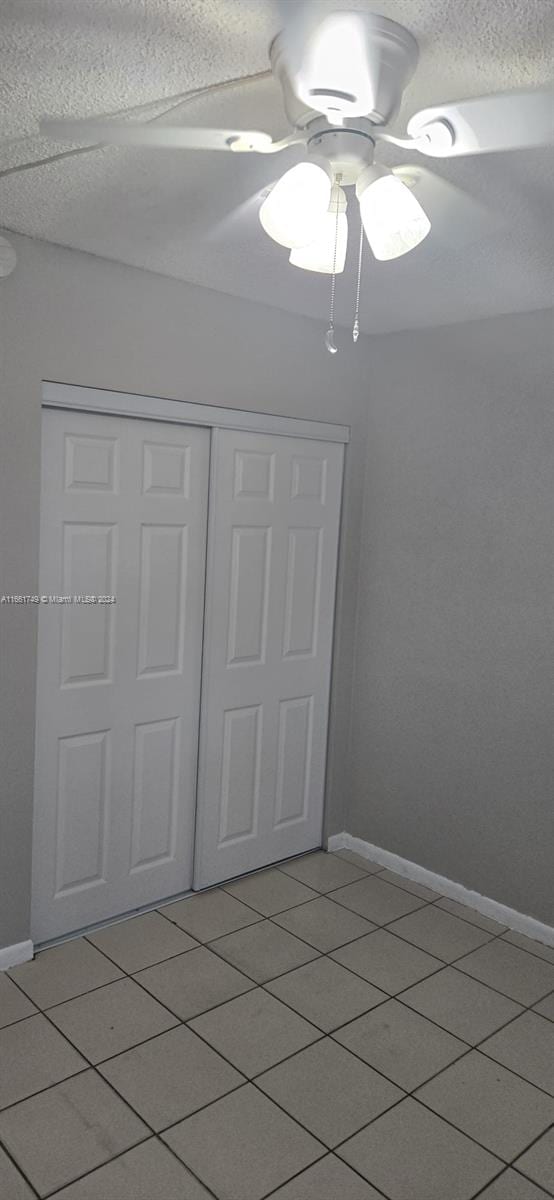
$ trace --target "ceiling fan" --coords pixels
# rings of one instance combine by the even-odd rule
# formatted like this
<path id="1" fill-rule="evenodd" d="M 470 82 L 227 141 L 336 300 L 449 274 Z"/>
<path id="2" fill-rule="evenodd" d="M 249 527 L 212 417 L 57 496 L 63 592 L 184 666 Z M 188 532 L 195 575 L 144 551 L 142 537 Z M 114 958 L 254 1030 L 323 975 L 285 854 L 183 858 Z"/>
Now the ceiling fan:
<path id="1" fill-rule="evenodd" d="M 290 251 L 290 262 L 299 268 L 335 274 L 344 269 L 348 232 L 346 187 L 354 187 L 367 240 L 375 258 L 389 261 L 414 249 L 432 229 L 452 245 L 474 240 L 487 226 L 486 211 L 470 196 L 419 164 L 389 168 L 373 161 L 380 141 L 433 158 L 447 158 L 544 145 L 554 141 L 554 94 L 541 89 L 491 95 L 426 108 L 410 118 L 405 139 L 386 132 L 418 63 L 418 44 L 410 32 L 392 20 L 372 13 L 341 11 L 322 15 L 318 4 L 279 5 L 287 17 L 284 28 L 272 42 L 269 53 L 272 72 L 279 83 L 292 132 L 278 142 L 262 131 L 181 127 L 156 123 L 131 123 L 115 119 L 67 119 L 44 117 L 39 130 L 54 141 L 224 151 L 235 153 L 274 154 L 295 145 L 304 146 L 304 159 L 284 173 L 263 201 L 258 215 L 267 234 Z"/>

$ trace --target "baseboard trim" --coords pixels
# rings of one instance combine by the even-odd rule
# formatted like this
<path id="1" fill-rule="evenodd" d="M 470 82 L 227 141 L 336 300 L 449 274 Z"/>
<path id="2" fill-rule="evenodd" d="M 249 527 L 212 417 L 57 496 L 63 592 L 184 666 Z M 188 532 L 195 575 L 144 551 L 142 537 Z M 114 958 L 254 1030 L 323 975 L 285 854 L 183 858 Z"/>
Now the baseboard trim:
<path id="1" fill-rule="evenodd" d="M 424 885 L 506 926 L 510 929 L 549 946 L 554 947 L 554 928 L 467 888 L 463 885 L 450 880 L 397 855 L 345 832 L 329 837 L 327 845 L 328 851 L 336 851 L 342 849 L 353 851 L 361 857 L 372 860 L 406 878 Z"/>
<path id="2" fill-rule="evenodd" d="M 25 962 L 33 958 L 34 948 L 32 940 L 26 940 L 0 949 L 0 971 L 6 970 L 10 968 Z"/>

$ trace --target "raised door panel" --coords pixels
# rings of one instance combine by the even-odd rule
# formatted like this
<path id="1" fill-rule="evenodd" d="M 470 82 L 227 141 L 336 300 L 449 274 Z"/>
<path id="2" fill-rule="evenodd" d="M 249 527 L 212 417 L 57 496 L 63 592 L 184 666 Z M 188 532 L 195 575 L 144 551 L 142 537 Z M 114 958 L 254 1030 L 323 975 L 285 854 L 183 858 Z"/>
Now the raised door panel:
<path id="1" fill-rule="evenodd" d="M 256 832 L 260 794 L 260 771 L 262 716 L 261 705 L 226 711 L 224 715 L 221 780 L 221 790 L 219 804 L 219 845 L 252 837 Z"/>
<path id="2" fill-rule="evenodd" d="M 179 793 L 180 717 L 167 720 L 157 721 L 136 726 L 134 733 L 133 798 L 131 837 L 131 871 L 139 871 L 175 858 Z"/>
<path id="3" fill-rule="evenodd" d="M 319 528 L 289 528 L 288 541 L 283 647 L 283 657 L 300 656 L 313 656 L 317 650 L 317 632 L 319 621 L 319 605 L 321 585 L 321 554 L 323 530 Z"/>
<path id="4" fill-rule="evenodd" d="M 269 573 L 271 557 L 271 529 L 263 527 L 235 527 L 231 530 L 231 555 L 228 610 L 229 618 L 227 662 L 229 666 L 241 664 L 263 662 L 265 657 L 267 632 Z"/>
<path id="5" fill-rule="evenodd" d="M 100 886 L 106 883 L 107 844 L 111 780 L 110 731 L 103 731 L 59 739 L 56 806 L 55 895 L 59 897 L 71 891 Z"/>
<path id="6" fill-rule="evenodd" d="M 141 530 L 139 581 L 139 627 L 137 672 L 139 676 L 155 673 L 174 673 L 182 671 L 186 612 L 187 528 L 182 526 L 142 525 Z"/>
<path id="7" fill-rule="evenodd" d="M 312 752 L 313 714 L 313 695 L 282 700 L 279 705 L 278 756 L 275 815 L 274 827 L 282 826 L 293 822 L 305 820 L 309 801 Z"/>
<path id="8" fill-rule="evenodd" d="M 110 603 L 97 604 L 92 598 L 113 595 L 116 569 L 117 529 L 113 524 L 82 524 L 66 522 L 62 531 L 62 595 L 68 601 L 61 607 L 61 634 L 60 685 L 63 687 L 111 682 L 113 674 L 114 607 Z"/>

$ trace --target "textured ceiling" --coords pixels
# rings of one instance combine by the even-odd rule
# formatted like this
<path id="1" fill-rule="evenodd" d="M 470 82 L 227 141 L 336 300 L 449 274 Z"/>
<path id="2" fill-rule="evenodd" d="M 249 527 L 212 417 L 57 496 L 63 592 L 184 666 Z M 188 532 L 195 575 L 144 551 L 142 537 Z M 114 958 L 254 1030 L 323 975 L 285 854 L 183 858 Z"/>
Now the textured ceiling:
<path id="1" fill-rule="evenodd" d="M 328 308 L 329 279 L 290 268 L 286 253 L 264 236 L 256 216 L 261 191 L 298 157 L 297 149 L 273 158 L 195 152 L 105 148 L 0 177 L 0 226 L 296 312 L 323 318 Z M 175 93 L 267 69 L 267 45 L 279 27 L 278 6 L 270 0 L 0 0 L 0 173 L 29 160 L 41 159 L 65 149 L 35 136 L 37 117 L 46 112 L 79 116 L 110 112 L 159 100 L 141 118 L 163 114 Z M 431 325 L 547 306 L 553 301 L 552 153 L 542 149 L 440 163 L 422 159 L 491 207 L 502 219 L 498 231 L 464 250 L 449 250 L 432 235 L 416 250 L 398 261 L 379 265 L 366 253 L 360 323 L 368 333 Z M 326 7 L 378 11 L 405 24 L 419 40 L 421 58 L 393 130 L 402 134 L 407 118 L 421 107 L 440 101 L 548 82 L 552 75 L 554 5 L 547 0 L 381 0 L 377 3 L 335 0 Z M 279 89 L 270 78 L 190 101 L 172 113 L 174 123 L 258 127 L 280 136 L 287 131 Z M 356 219 L 348 263 L 337 290 L 337 319 L 347 325 L 353 317 Z M 405 152 L 380 149 L 379 160 L 392 164 L 404 161 Z"/>

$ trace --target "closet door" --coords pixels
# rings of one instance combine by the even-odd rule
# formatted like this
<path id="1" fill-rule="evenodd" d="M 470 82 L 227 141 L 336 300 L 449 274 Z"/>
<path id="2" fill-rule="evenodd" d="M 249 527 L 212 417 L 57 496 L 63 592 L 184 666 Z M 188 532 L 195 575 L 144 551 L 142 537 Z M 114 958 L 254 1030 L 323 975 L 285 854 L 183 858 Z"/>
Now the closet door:
<path id="1" fill-rule="evenodd" d="M 192 878 L 210 436 L 207 430 L 180 425 L 59 410 L 44 410 L 40 578 L 40 593 L 53 596 L 116 595 L 115 604 L 40 604 L 39 621 L 32 933 L 35 941 L 43 941 L 188 889 Z"/>
<path id="2" fill-rule="evenodd" d="M 328 711 L 343 454 L 343 446 L 304 439 L 218 430 L 214 436 L 212 454 L 206 616 L 194 887 L 199 888 L 321 845 Z"/>

